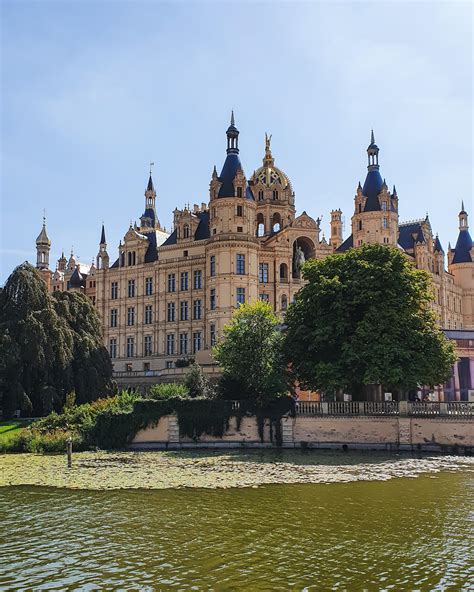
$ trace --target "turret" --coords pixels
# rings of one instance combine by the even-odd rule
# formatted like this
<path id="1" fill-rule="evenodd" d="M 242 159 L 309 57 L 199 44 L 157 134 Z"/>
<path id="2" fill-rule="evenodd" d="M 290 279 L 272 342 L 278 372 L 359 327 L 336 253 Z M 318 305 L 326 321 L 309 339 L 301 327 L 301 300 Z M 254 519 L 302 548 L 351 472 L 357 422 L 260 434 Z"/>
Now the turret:
<path id="1" fill-rule="evenodd" d="M 51 245 L 51 242 L 47 234 L 46 227 L 45 217 L 43 215 L 43 222 L 42 229 L 39 235 L 36 240 L 37 260 L 36 264 L 36 268 L 40 270 L 45 270 L 49 269 L 49 257 Z"/>
<path id="2" fill-rule="evenodd" d="M 469 231 L 468 220 L 468 216 L 463 203 L 459 215 L 459 234 L 454 249 L 449 249 L 448 258 L 449 263 L 448 267 L 449 271 L 454 277 L 454 283 L 462 287 L 462 304 L 463 328 L 474 329 L 474 284 L 473 280 L 474 270 L 474 245 Z"/>
<path id="3" fill-rule="evenodd" d="M 140 226 L 140 232 L 146 232 L 155 229 L 161 230 L 159 221 L 156 212 L 156 193 L 153 182 L 151 167 L 155 164 L 150 162 L 150 169 L 149 178 L 145 194 L 145 209 L 143 214 L 140 218 L 141 225 Z"/>
<path id="4" fill-rule="evenodd" d="M 331 211 L 331 236 L 330 240 L 332 245 L 335 250 L 342 244 L 343 240 L 342 217 L 342 210 L 339 209 Z"/>
<path id="5" fill-rule="evenodd" d="M 105 234 L 105 229 L 104 224 L 102 224 L 101 235 L 99 246 L 99 251 L 96 260 L 97 264 L 96 265 L 97 269 L 108 269 L 109 265 L 109 256 L 107 250 L 107 246 Z"/>

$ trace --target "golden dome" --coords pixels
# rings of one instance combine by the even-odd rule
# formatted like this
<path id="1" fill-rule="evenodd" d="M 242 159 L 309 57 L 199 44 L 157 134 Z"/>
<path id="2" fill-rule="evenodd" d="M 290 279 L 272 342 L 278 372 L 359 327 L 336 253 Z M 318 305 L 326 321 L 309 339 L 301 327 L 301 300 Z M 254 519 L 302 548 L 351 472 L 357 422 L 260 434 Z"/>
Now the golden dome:
<path id="1" fill-rule="evenodd" d="M 265 135 L 265 155 L 263 159 L 263 166 L 260 167 L 253 173 L 252 180 L 255 185 L 259 183 L 269 188 L 276 184 L 278 184 L 284 189 L 291 185 L 289 179 L 285 173 L 278 168 L 274 166 L 274 159 L 271 152 L 270 145 L 272 136 Z"/>

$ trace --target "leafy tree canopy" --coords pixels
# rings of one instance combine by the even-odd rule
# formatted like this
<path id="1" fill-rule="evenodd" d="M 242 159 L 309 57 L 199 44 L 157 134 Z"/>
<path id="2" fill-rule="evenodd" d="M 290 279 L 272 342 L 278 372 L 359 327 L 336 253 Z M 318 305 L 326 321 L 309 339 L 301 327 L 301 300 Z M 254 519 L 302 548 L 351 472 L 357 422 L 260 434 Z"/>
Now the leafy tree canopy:
<path id="1" fill-rule="evenodd" d="M 430 277 L 426 272 L 416 269 L 406 256 L 397 249 L 373 243 L 319 260 L 308 261 L 303 268 L 303 277 L 307 282 L 297 294 L 286 315 L 285 354 L 294 375 L 306 388 L 328 392 L 342 389 L 355 395 L 360 394 L 365 384 L 381 384 L 388 388 L 407 389 L 421 384 L 435 386 L 449 377 L 456 358 L 453 345 L 442 333 L 431 306 L 432 294 Z"/>
<path id="2" fill-rule="evenodd" d="M 101 329 L 99 317 L 86 297 L 80 294 L 62 293 L 51 297 L 39 273 L 29 263 L 24 263 L 13 271 L 0 294 L 0 395 L 3 412 L 6 417 L 19 408 L 35 415 L 41 415 L 62 407 L 67 392 L 75 389 L 78 402 L 92 400 L 106 393 L 111 384 L 111 362 L 101 340 Z"/>
<path id="3" fill-rule="evenodd" d="M 232 385 L 231 398 L 253 398 L 260 404 L 265 404 L 282 394 L 287 392 L 286 375 L 283 362 L 281 346 L 282 342 L 282 335 L 278 328 L 278 320 L 269 304 L 261 301 L 257 301 L 253 303 L 241 305 L 234 313 L 230 323 L 224 327 L 223 336 L 213 350 L 214 355 L 223 370 L 223 379 L 224 391 L 229 391 L 226 386 Z"/>

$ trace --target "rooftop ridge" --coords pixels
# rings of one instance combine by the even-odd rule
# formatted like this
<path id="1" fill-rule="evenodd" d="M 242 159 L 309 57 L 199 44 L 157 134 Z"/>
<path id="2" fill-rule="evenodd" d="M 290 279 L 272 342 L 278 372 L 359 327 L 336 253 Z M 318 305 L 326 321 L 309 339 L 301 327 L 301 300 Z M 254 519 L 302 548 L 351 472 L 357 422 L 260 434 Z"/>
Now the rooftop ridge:
<path id="1" fill-rule="evenodd" d="M 421 223 L 425 221 L 427 219 L 425 218 L 421 218 L 419 219 L 414 219 L 399 223 L 399 227 L 401 226 L 405 226 L 416 223 Z"/>

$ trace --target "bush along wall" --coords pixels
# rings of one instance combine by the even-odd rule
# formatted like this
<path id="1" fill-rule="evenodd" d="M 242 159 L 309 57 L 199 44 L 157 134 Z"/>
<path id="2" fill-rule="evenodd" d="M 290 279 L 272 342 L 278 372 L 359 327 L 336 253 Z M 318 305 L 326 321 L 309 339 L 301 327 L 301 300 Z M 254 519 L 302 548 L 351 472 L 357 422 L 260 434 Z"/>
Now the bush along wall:
<path id="1" fill-rule="evenodd" d="M 207 434 L 221 439 L 229 426 L 230 417 L 237 417 L 237 428 L 239 429 L 243 417 L 256 416 L 259 434 L 262 443 L 264 438 L 264 425 L 266 420 L 270 420 L 270 439 L 280 446 L 282 442 L 281 420 L 284 415 L 294 413 L 294 400 L 288 396 L 277 400 L 267 407 L 263 408 L 250 401 L 241 401 L 239 409 L 232 409 L 232 401 L 215 399 L 183 399 L 179 398 L 163 400 L 140 400 L 134 403 L 133 412 L 119 412 L 107 411 L 99 415 L 95 424 L 88 434 L 89 444 L 104 448 L 122 448 L 132 441 L 134 437 L 140 430 L 157 425 L 162 416 L 171 415 L 177 415 L 181 435 L 197 441 L 202 434 Z"/>

